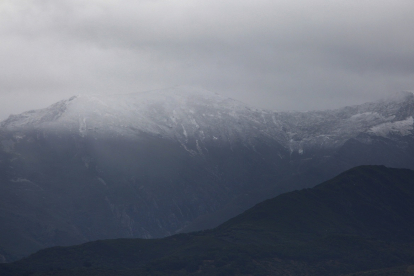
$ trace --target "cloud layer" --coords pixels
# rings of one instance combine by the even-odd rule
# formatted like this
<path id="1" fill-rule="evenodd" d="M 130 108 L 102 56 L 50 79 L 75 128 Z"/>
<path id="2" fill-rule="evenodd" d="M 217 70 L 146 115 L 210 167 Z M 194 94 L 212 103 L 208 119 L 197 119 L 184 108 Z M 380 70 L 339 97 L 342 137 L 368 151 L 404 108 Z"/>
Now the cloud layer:
<path id="1" fill-rule="evenodd" d="M 400 90 L 414 90 L 414 38 L 412 34 L 414 1 L 410 0 L 385 1 L 357 0 L 341 1 L 323 0 L 271 1 L 229 0 L 225 1 L 209 0 L 86 0 L 2 0 L 0 7 L 0 120 L 11 114 L 42 107 L 75 94 L 89 93 L 96 94 L 127 93 L 180 85 L 200 86 L 259 107 L 281 110 L 304 110 L 332 108 L 372 100 Z"/>

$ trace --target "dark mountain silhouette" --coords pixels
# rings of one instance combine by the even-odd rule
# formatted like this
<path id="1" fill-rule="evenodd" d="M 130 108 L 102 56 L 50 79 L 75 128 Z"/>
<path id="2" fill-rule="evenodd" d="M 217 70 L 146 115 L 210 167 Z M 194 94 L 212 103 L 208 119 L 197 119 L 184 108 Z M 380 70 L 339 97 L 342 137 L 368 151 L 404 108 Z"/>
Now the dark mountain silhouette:
<path id="1" fill-rule="evenodd" d="M 176 235 L 156 240 L 125 239 L 97 241 L 70 247 L 58 247 L 42 250 L 20 261 L 10 264 L 4 264 L 0 267 L 2 275 L 347 275 L 383 275 L 373 273 L 381 271 L 387 275 L 408 275 L 413 268 L 409 265 L 414 264 L 414 171 L 405 169 L 392 169 L 381 166 L 360 166 L 345 172 L 313 188 L 286 193 L 258 204 L 252 208 L 212 230 Z M 363 271 L 368 274 L 357 274 Z"/>

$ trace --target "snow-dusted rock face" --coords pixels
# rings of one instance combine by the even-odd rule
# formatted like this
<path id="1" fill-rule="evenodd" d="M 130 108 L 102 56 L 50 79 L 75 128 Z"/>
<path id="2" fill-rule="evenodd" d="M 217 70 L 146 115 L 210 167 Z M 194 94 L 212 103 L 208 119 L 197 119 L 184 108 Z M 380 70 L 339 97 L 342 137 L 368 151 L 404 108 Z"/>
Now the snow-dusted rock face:
<path id="1" fill-rule="evenodd" d="M 247 140 L 261 134 L 267 135 L 279 141 L 285 140 L 281 122 L 276 120 L 271 112 L 253 110 L 241 103 L 231 99 L 224 98 L 208 91 L 186 87 L 179 87 L 169 89 L 133 94 L 126 94 L 103 96 L 76 96 L 57 103 L 45 109 L 26 112 L 19 115 L 12 115 L 0 125 L 7 130 L 31 129 L 37 129 L 53 131 L 69 131 L 84 136 L 98 137 L 103 135 L 117 137 L 133 138 L 145 133 L 176 140 L 186 147 L 190 139 L 196 141 L 200 145 L 208 141 L 232 141 Z"/>
<path id="2" fill-rule="evenodd" d="M 284 145 L 288 146 L 293 150 L 309 149 L 313 147 L 322 148 L 337 148 L 341 146 L 348 140 L 357 136 L 362 133 L 368 133 L 372 135 L 378 135 L 382 136 L 386 133 L 392 133 L 400 135 L 412 135 L 412 129 L 413 123 L 411 118 L 414 113 L 414 95 L 409 92 L 402 92 L 388 98 L 377 102 L 342 108 L 335 110 L 303 112 L 281 113 L 277 113 L 280 117 L 277 118 L 284 124 L 289 141 L 285 141 Z M 396 131 L 397 128 L 402 130 Z"/>
<path id="3" fill-rule="evenodd" d="M 380 136 L 399 135 L 404 136 L 413 134 L 414 96 L 409 92 L 402 92 L 381 101 L 333 110 L 304 112 L 280 112 L 252 109 L 240 102 L 226 98 L 205 90 L 180 86 L 174 88 L 131 94 L 89 96 L 76 96 L 59 102 L 45 109 L 26 112 L 19 115 L 13 115 L 1 123 L 2 129 L 15 130 L 27 128 L 60 131 L 70 131 L 81 136 L 94 136 L 110 135 L 116 137 L 137 137 L 141 133 L 147 133 L 175 140 L 195 154 L 203 152 L 198 148 L 190 149 L 189 140 L 195 140 L 199 148 L 207 141 L 242 141 L 246 142 L 258 136 L 264 136 L 273 139 L 291 151 L 303 152 L 314 148 L 323 149 L 337 148 L 349 139 L 363 133 Z"/>

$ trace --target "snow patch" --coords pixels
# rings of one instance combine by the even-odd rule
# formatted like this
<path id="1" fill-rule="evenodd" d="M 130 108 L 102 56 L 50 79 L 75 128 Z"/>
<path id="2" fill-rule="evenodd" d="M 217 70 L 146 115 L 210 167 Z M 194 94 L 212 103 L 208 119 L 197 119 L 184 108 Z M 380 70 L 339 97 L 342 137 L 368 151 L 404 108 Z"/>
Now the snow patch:
<path id="1" fill-rule="evenodd" d="M 33 183 L 33 182 L 27 179 L 23 178 L 19 178 L 15 179 L 11 179 L 11 182 L 18 183 Z"/>
<path id="2" fill-rule="evenodd" d="M 350 119 L 355 120 L 359 120 L 364 119 L 369 116 L 376 115 L 380 115 L 376 112 L 363 112 L 365 113 L 360 113 L 352 115 L 350 118 Z"/>
<path id="3" fill-rule="evenodd" d="M 80 136 L 85 137 L 86 135 L 87 128 L 86 125 L 86 118 L 79 118 L 79 130 Z"/>
<path id="4" fill-rule="evenodd" d="M 97 178 L 99 182 L 100 182 L 105 186 L 107 186 L 107 184 L 103 179 L 98 177 L 99 178 Z"/>
<path id="5" fill-rule="evenodd" d="M 398 134 L 404 136 L 411 134 L 412 129 L 413 131 L 413 126 L 414 120 L 412 116 L 411 116 L 402 121 L 390 122 L 385 123 L 372 127 L 369 131 L 369 132 L 379 136 L 386 137 L 391 134 Z"/>
<path id="6" fill-rule="evenodd" d="M 186 130 L 184 126 L 181 124 L 183 131 L 183 135 L 184 135 L 186 139 L 188 139 L 188 135 Z"/>
<path id="7" fill-rule="evenodd" d="M 199 144 L 199 142 L 200 141 L 196 140 L 196 147 L 200 155 L 203 155 L 203 152 Z"/>

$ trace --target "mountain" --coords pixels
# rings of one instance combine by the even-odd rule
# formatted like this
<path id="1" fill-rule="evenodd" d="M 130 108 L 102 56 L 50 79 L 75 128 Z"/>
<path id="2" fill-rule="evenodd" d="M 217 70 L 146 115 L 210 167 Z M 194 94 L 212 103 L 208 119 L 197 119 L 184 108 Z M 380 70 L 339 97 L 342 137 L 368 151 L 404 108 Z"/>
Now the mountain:
<path id="1" fill-rule="evenodd" d="M 39 251 L 29 257 L 11 264 L 4 264 L 0 266 L 1 275 L 152 275 L 352 275 L 411 275 L 414 261 L 414 171 L 405 169 L 392 169 L 381 166 L 360 166 L 347 171 L 315 187 L 283 194 L 258 204 L 252 208 L 212 230 L 176 235 L 161 239 L 148 240 L 136 239 L 124 239 L 97 241 L 70 247 L 56 247 Z"/>
<path id="2" fill-rule="evenodd" d="M 183 232 L 212 228 L 263 200 L 291 190 L 313 186 L 356 165 L 372 164 L 414 169 L 414 149 L 413 130 L 414 94 L 402 92 L 381 101 L 333 110 L 305 112 L 280 112 L 252 109 L 244 104 L 201 89 L 180 86 L 168 89 L 132 94 L 88 96 L 77 96 L 59 102 L 47 108 L 11 116 L 0 124 L 0 259 L 12 261 L 44 248 L 57 245 L 72 245 L 94 240 L 114 238 L 156 238 Z"/>

